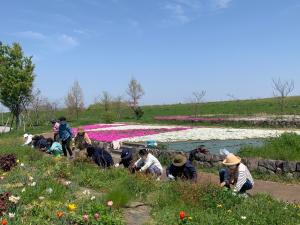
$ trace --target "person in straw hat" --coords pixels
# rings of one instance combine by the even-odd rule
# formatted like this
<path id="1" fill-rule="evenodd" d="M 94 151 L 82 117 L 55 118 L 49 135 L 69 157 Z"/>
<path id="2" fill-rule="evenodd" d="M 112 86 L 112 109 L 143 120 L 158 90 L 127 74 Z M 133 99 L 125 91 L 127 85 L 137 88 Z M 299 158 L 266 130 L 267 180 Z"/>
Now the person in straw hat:
<path id="1" fill-rule="evenodd" d="M 197 181 L 197 172 L 195 168 L 189 160 L 187 160 L 186 156 L 183 154 L 177 154 L 172 161 L 172 164 L 166 169 L 166 173 L 167 177 L 171 180 L 175 180 L 179 178 L 186 180 L 191 180 L 195 182 Z"/>
<path id="2" fill-rule="evenodd" d="M 230 188 L 230 185 L 234 185 L 234 191 L 242 194 L 249 190 L 253 188 L 254 182 L 252 177 L 247 167 L 242 163 L 241 162 L 241 158 L 231 153 L 226 156 L 222 164 L 226 166 L 226 168 L 224 168 L 219 171 L 220 183 L 221 187 L 225 187 Z"/>

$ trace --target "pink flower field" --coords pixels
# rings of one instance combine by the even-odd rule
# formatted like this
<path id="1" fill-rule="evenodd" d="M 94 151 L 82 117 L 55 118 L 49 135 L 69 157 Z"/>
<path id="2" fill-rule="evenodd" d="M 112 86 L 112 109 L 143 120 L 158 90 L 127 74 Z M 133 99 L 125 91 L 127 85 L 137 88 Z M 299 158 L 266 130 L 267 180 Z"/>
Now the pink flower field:
<path id="1" fill-rule="evenodd" d="M 148 126 L 138 125 L 114 124 L 93 124 L 95 125 L 90 125 L 82 126 L 86 132 L 89 136 L 91 140 L 105 142 L 111 142 L 119 140 L 124 139 L 139 137 L 164 133 L 171 132 L 180 131 L 190 129 L 189 127 L 158 127 L 152 126 L 154 127 Z M 76 136 L 78 129 L 78 128 L 74 128 L 73 131 Z"/>

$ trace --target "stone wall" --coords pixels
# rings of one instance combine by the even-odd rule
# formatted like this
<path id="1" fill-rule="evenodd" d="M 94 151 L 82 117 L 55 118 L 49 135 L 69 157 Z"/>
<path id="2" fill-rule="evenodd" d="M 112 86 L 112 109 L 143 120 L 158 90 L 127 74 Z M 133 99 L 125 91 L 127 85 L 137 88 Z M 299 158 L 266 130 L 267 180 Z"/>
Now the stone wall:
<path id="1" fill-rule="evenodd" d="M 280 160 L 275 160 L 256 158 L 243 158 L 242 161 L 248 168 L 251 171 L 258 171 L 262 173 L 271 174 L 284 174 L 291 178 L 300 178 L 300 162 L 292 162 Z M 218 168 L 223 166 L 222 163 L 225 157 L 220 155 L 207 154 L 199 153 L 194 154 L 194 162 L 201 166 L 208 168 Z M 179 153 L 178 151 L 153 149 L 148 150 L 154 155 L 161 160 L 162 159 L 166 160 L 171 161 L 174 156 Z M 138 152 L 141 146 L 129 146 L 133 151 L 135 156 L 137 157 Z M 183 154 L 189 159 L 189 152 L 181 152 Z M 101 148 L 103 144 L 98 143 L 98 147 L 100 144 Z"/>

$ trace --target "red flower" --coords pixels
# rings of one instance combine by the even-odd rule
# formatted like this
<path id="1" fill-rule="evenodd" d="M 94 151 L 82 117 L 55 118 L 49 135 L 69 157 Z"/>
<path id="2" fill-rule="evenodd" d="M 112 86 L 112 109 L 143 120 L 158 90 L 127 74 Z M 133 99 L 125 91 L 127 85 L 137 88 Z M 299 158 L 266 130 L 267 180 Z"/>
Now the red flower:
<path id="1" fill-rule="evenodd" d="M 186 212 L 182 211 L 179 213 L 180 219 L 180 220 L 184 220 L 185 218 L 185 213 Z"/>
<path id="2" fill-rule="evenodd" d="M 3 225 L 7 225 L 7 223 L 8 223 L 6 219 L 2 219 L 1 225 L 2 224 Z"/>
<path id="3" fill-rule="evenodd" d="M 59 218 L 59 219 L 63 217 L 64 216 L 64 212 L 60 211 L 59 210 L 56 214 L 57 218 Z"/>

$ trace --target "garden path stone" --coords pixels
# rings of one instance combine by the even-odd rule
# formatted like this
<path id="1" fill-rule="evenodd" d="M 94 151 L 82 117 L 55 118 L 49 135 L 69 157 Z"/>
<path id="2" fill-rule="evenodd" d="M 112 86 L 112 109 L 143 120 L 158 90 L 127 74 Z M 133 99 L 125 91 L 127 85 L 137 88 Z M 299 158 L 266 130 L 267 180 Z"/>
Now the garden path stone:
<path id="1" fill-rule="evenodd" d="M 137 225 L 150 224 L 154 224 L 152 221 L 150 214 L 151 209 L 150 208 L 150 207 L 142 203 L 138 202 L 133 202 L 128 205 L 128 206 L 132 206 L 131 207 L 123 209 L 123 213 L 124 219 L 126 224 L 131 225 Z"/>

